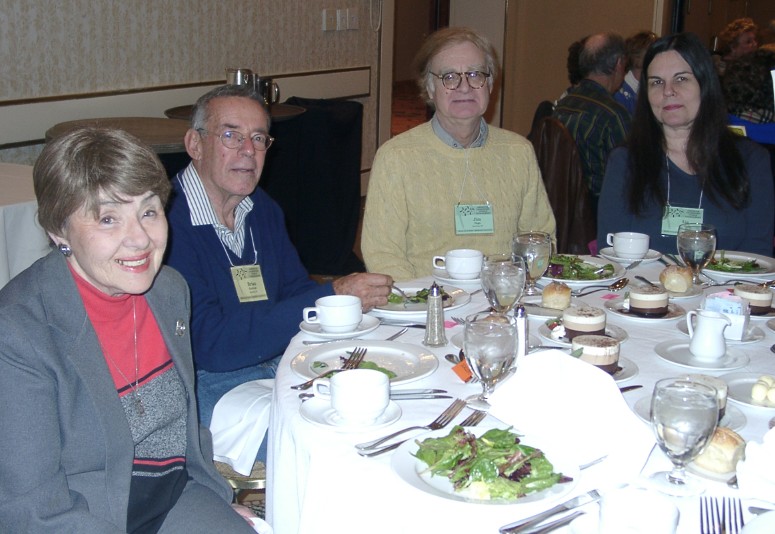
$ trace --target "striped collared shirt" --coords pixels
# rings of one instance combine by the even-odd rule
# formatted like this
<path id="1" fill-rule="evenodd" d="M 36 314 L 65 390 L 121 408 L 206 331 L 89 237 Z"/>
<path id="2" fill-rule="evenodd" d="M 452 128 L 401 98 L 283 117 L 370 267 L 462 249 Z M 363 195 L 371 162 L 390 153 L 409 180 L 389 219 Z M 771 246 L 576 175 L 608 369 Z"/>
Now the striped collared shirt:
<path id="1" fill-rule="evenodd" d="M 235 217 L 234 232 L 220 222 L 213 209 L 201 180 L 192 162 L 181 174 L 179 179 L 187 201 L 191 215 L 191 222 L 193 226 L 212 225 L 221 242 L 237 256 L 242 258 L 245 240 L 245 219 L 253 208 L 253 202 L 250 197 L 246 197 L 235 207 Z"/>

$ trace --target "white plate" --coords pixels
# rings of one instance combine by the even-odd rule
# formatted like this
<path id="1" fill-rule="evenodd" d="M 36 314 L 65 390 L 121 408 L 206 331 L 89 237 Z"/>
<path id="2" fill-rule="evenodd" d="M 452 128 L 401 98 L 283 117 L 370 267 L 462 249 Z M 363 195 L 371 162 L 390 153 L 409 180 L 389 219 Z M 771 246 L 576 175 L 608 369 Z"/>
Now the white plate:
<path id="1" fill-rule="evenodd" d="M 748 373 L 740 372 L 738 373 L 729 373 L 718 377 L 727 383 L 728 387 L 728 398 L 734 402 L 747 406 L 767 410 L 771 410 L 775 409 L 775 405 L 765 404 L 755 401 L 751 397 L 751 391 L 753 386 L 764 373 Z"/>
<path id="2" fill-rule="evenodd" d="M 674 300 L 680 300 L 692 298 L 703 294 L 703 286 L 692 285 L 686 292 L 675 292 L 666 290 L 670 298 Z M 664 287 L 659 280 L 651 280 L 652 284 Z M 637 283 L 644 285 L 642 281 Z"/>
<path id="3" fill-rule="evenodd" d="M 303 418 L 311 423 L 321 427 L 332 429 L 338 432 L 349 433 L 370 431 L 390 425 L 399 419 L 402 413 L 401 409 L 395 402 L 391 401 L 385 411 L 374 423 L 367 425 L 363 425 L 359 424 L 355 425 L 349 424 L 342 420 L 332 407 L 328 399 L 320 399 L 314 397 L 303 402 L 300 407 L 300 413 Z"/>
<path id="4" fill-rule="evenodd" d="M 424 321 L 427 316 L 427 303 L 422 303 L 396 304 L 389 303 L 385 305 L 375 308 L 368 313 L 380 317 L 397 320 L 409 320 Z M 444 285 L 443 289 L 452 299 L 449 305 L 445 305 L 444 310 L 453 310 L 461 307 L 467 304 L 471 298 L 470 294 L 466 291 L 457 287 Z M 407 295 L 411 296 L 425 288 L 416 286 L 410 287 L 404 287 L 400 287 Z"/>
<path id="5" fill-rule="evenodd" d="M 532 317 L 549 319 L 547 318 L 560 317 L 563 315 L 563 310 L 548 308 L 541 306 L 542 299 L 541 295 L 535 295 L 531 296 L 526 296 L 522 297 L 521 302 L 524 304 L 531 304 L 524 306 L 529 318 Z M 584 304 L 576 297 L 571 297 L 570 306 L 580 306 Z"/>
<path id="6" fill-rule="evenodd" d="M 766 324 L 768 328 L 769 328 L 774 331 L 775 331 L 775 319 L 769 319 Z"/>
<path id="7" fill-rule="evenodd" d="M 770 308 L 770 311 L 766 313 L 762 314 L 750 314 L 749 316 L 751 321 L 760 320 L 773 320 L 774 317 L 775 319 L 775 308 Z"/>
<path id="8" fill-rule="evenodd" d="M 685 316 L 686 312 L 681 306 L 673 303 L 668 303 L 668 311 L 666 315 L 662 317 L 645 317 L 631 313 L 629 310 L 629 300 L 622 297 L 617 297 L 605 302 L 604 307 L 615 315 L 633 320 L 647 322 L 652 322 L 671 321 Z"/>
<path id="9" fill-rule="evenodd" d="M 639 369 L 636 363 L 626 358 L 620 356 L 618 363 L 620 369 L 615 373 L 612 376 L 617 383 L 623 382 L 632 378 L 638 374 Z"/>
<path id="10" fill-rule="evenodd" d="M 775 530 L 775 511 L 771 511 L 755 517 L 748 522 L 741 531 L 741 534 L 772 534 Z"/>
<path id="11" fill-rule="evenodd" d="M 316 377 L 332 369 L 340 369 L 343 361 L 340 357 L 345 357 L 356 347 L 363 347 L 368 349 L 364 360 L 372 362 L 395 373 L 396 377 L 391 380 L 391 384 L 395 385 L 407 383 L 421 379 L 433 373 L 438 366 L 438 360 L 434 354 L 426 349 L 417 345 L 387 341 L 367 340 L 352 340 L 331 343 L 304 350 L 294 357 L 291 363 L 292 370 L 301 378 L 308 379 Z M 325 363 L 327 367 L 312 367 L 317 362 Z"/>
<path id="12" fill-rule="evenodd" d="M 625 274 L 625 269 L 619 263 L 590 256 L 577 256 L 582 259 L 584 263 L 595 265 L 601 267 L 607 264 L 611 264 L 614 268 L 614 272 L 612 276 L 593 280 L 574 280 L 559 278 L 553 278 L 549 276 L 545 276 L 540 279 L 543 285 L 547 284 L 553 281 L 563 282 L 573 289 L 577 289 L 592 285 L 607 285 L 620 278 Z"/>
<path id="13" fill-rule="evenodd" d="M 545 323 L 540 325 L 539 330 L 539 335 L 545 340 L 551 344 L 569 348 L 573 345 L 566 336 L 559 339 L 552 338 L 551 331 Z M 625 330 L 615 325 L 607 325 L 604 334 L 621 342 L 624 342 L 629 336 Z"/>
<path id="14" fill-rule="evenodd" d="M 478 276 L 474 278 L 470 279 L 456 279 L 451 277 L 445 269 L 439 268 L 434 268 L 432 274 L 435 279 L 439 281 L 447 284 L 464 285 L 481 285 L 481 278 Z"/>
<path id="15" fill-rule="evenodd" d="M 626 266 L 638 260 L 634 259 L 616 257 L 614 253 L 613 247 L 606 247 L 599 251 L 599 255 L 609 260 L 617 262 Z M 641 264 L 647 264 L 659 260 L 662 256 L 661 252 L 651 249 L 649 249 L 644 258 L 641 259 Z"/>
<path id="16" fill-rule="evenodd" d="M 723 474 L 710 471 L 692 462 L 686 465 L 686 471 L 696 476 L 717 482 L 726 483 L 736 475 L 735 471 Z"/>
<path id="17" fill-rule="evenodd" d="M 419 448 L 417 442 L 430 437 L 434 438 L 447 436 L 451 430 L 447 428 L 427 433 L 406 441 L 397 449 L 392 458 L 392 467 L 399 477 L 413 487 L 427 493 L 435 496 L 458 501 L 482 504 L 508 504 L 512 505 L 556 500 L 571 492 L 575 487 L 579 478 L 579 467 L 566 459 L 559 451 L 547 444 L 543 444 L 529 437 L 520 437 L 523 444 L 541 449 L 552 464 L 555 472 L 560 472 L 566 476 L 571 477 L 573 481 L 556 485 L 545 490 L 529 494 L 515 500 L 480 500 L 472 499 L 456 493 L 448 479 L 443 476 L 433 476 L 427 472 L 427 465 L 413 456 Z M 508 425 L 493 426 L 484 424 L 477 427 L 472 427 L 467 430 L 479 436 L 492 428 L 504 428 Z"/>
<path id="18" fill-rule="evenodd" d="M 727 352 L 719 361 L 708 361 L 698 360 L 689 350 L 689 342 L 677 341 L 671 341 L 660 342 L 654 349 L 660 358 L 671 363 L 684 367 L 709 371 L 720 371 L 737 369 L 743 367 L 749 363 L 749 357 L 738 349 L 727 346 Z"/>
<path id="19" fill-rule="evenodd" d="M 306 333 L 322 339 L 349 339 L 363 335 L 372 332 L 381 324 L 378 318 L 367 315 L 363 315 L 362 321 L 354 331 L 345 333 L 331 333 L 322 331 L 320 323 L 309 323 L 302 321 L 299 326 L 300 330 Z"/>
<path id="20" fill-rule="evenodd" d="M 451 337 L 450 341 L 456 348 L 461 349 L 463 348 L 464 334 L 461 332 L 456 334 Z M 540 340 L 535 336 L 531 334 L 528 334 L 528 348 L 532 348 L 541 345 Z"/>
<path id="21" fill-rule="evenodd" d="M 742 340 L 733 340 L 727 339 L 725 340 L 727 344 L 748 344 L 757 342 L 762 340 L 766 337 L 764 333 L 760 328 L 750 325 L 746 331 Z M 679 321 L 676 326 L 681 333 L 688 336 L 688 329 L 685 321 Z"/>
<path id="22" fill-rule="evenodd" d="M 736 407 L 727 402 L 724 416 L 720 421 L 719 425 L 734 431 L 738 431 L 745 427 L 747 420 L 744 414 Z M 651 395 L 640 398 L 635 404 L 633 410 L 641 419 L 650 424 L 650 415 Z"/>
<path id="23" fill-rule="evenodd" d="M 724 251 L 725 258 L 732 260 L 739 261 L 756 260 L 759 264 L 762 270 L 758 272 L 745 273 L 741 272 L 726 272 L 714 270 L 710 268 L 705 268 L 702 272 L 713 279 L 723 280 L 730 279 L 755 279 L 759 278 L 763 280 L 772 279 L 775 272 L 775 259 L 752 253 L 728 251 Z M 721 252 L 717 250 L 713 257 L 720 258 Z"/>

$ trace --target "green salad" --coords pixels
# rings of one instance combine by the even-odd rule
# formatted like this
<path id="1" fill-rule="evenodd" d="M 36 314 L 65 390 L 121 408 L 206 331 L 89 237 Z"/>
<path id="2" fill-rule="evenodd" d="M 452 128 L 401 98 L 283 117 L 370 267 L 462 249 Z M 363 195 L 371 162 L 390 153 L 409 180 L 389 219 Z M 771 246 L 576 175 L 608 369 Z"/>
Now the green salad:
<path id="1" fill-rule="evenodd" d="M 721 250 L 717 256 L 710 260 L 707 266 L 708 269 L 721 272 L 740 273 L 753 273 L 762 272 L 766 270 L 754 259 L 738 260 L 729 259 L 725 257 L 725 251 Z"/>
<path id="2" fill-rule="evenodd" d="M 409 296 L 408 301 L 410 303 L 427 303 L 430 291 L 430 288 L 424 288 L 414 294 L 416 295 Z M 403 304 L 405 300 L 402 296 L 396 293 L 391 293 L 388 297 L 388 302 L 392 304 Z M 445 304 L 452 298 L 449 294 L 445 292 L 443 286 L 439 286 L 442 298 L 442 303 Z"/>
<path id="3" fill-rule="evenodd" d="M 398 376 L 392 371 L 380 366 L 376 363 L 371 361 L 362 361 L 357 368 L 360 369 L 370 369 L 379 371 L 387 375 L 390 380 Z M 329 365 L 323 361 L 314 361 L 311 365 L 311 369 L 318 371 L 328 369 Z M 322 372 L 319 376 L 327 378 L 333 375 L 335 370 L 330 370 Z M 349 356 L 345 357 L 339 357 L 343 364 Z"/>
<path id="4" fill-rule="evenodd" d="M 427 470 L 433 475 L 447 477 L 456 491 L 468 497 L 483 500 L 511 500 L 552 487 L 558 483 L 570 482 L 572 479 L 554 471 L 554 467 L 540 450 L 520 443 L 520 436 L 507 429 L 492 429 L 477 437 L 460 426 L 455 426 L 447 436 L 418 441 L 419 448 L 414 455 L 428 466 Z"/>
<path id="5" fill-rule="evenodd" d="M 551 278 L 567 280 L 597 280 L 609 278 L 614 275 L 615 269 L 613 265 L 609 263 L 602 266 L 598 264 L 587 263 L 577 256 L 571 255 L 556 255 L 551 257 L 550 261 L 550 265 L 546 275 Z"/>

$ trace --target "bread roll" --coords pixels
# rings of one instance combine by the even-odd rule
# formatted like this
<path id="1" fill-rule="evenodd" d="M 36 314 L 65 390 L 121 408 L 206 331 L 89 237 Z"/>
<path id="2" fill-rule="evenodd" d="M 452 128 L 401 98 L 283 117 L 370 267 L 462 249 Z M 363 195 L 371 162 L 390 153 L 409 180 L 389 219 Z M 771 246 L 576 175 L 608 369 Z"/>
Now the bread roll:
<path id="1" fill-rule="evenodd" d="M 560 310 L 564 310 L 570 306 L 571 294 L 571 289 L 567 284 L 554 281 L 547 285 L 542 292 L 542 306 L 548 308 Z"/>
<path id="2" fill-rule="evenodd" d="M 745 447 L 745 442 L 742 437 L 728 428 L 724 427 L 718 427 L 715 432 L 710 442 L 705 449 L 694 461 L 694 465 L 711 473 L 722 475 L 733 473 L 736 469 L 737 462 L 743 458 Z"/>
<path id="3" fill-rule="evenodd" d="M 660 274 L 660 281 L 665 288 L 669 291 L 677 293 L 685 293 L 693 286 L 693 280 L 692 271 L 687 267 L 681 267 L 676 265 L 672 265 L 665 268 Z"/>

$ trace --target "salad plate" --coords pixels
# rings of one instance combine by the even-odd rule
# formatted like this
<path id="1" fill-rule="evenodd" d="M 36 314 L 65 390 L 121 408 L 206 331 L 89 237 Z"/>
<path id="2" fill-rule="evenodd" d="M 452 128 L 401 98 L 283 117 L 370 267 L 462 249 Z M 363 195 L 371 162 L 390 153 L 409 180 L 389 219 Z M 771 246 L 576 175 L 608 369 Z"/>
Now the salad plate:
<path id="1" fill-rule="evenodd" d="M 599 255 L 611 261 L 614 261 L 627 266 L 638 260 L 630 258 L 623 258 L 615 256 L 613 247 L 606 247 L 599 251 Z M 653 249 L 649 249 L 645 256 L 640 260 L 643 265 L 657 261 L 662 257 L 662 253 Z"/>
<path id="2" fill-rule="evenodd" d="M 355 330 L 351 332 L 341 333 L 334 333 L 324 332 L 319 323 L 309 323 L 302 321 L 299 326 L 300 330 L 306 333 L 322 339 L 330 339 L 334 340 L 341 339 L 349 339 L 367 334 L 373 331 L 381 324 L 378 318 L 367 315 L 363 315 L 361 323 L 357 326 Z"/>
<path id="3" fill-rule="evenodd" d="M 734 431 L 738 431 L 745 427 L 747 423 L 747 419 L 740 409 L 727 402 L 724 415 L 718 425 L 726 427 Z M 650 417 L 651 395 L 640 398 L 634 405 L 632 410 L 645 422 L 650 423 Z"/>
<path id="4" fill-rule="evenodd" d="M 572 347 L 572 342 L 566 337 L 556 338 L 552 336 L 552 331 L 546 323 L 542 323 L 539 328 L 539 334 L 543 339 L 552 344 L 568 348 Z M 605 331 L 605 335 L 615 339 L 621 342 L 627 340 L 629 336 L 625 330 L 615 325 L 607 325 Z"/>
<path id="5" fill-rule="evenodd" d="M 433 475 L 428 471 L 426 463 L 415 457 L 419 447 L 418 443 L 427 438 L 437 438 L 449 435 L 451 428 L 447 428 L 426 433 L 406 441 L 397 449 L 392 458 L 392 467 L 399 477 L 414 488 L 434 496 L 457 501 L 480 504 L 509 505 L 532 503 L 543 501 L 550 502 L 559 499 L 568 494 L 576 487 L 580 472 L 579 467 L 561 453 L 561 449 L 525 436 L 519 438 L 522 444 L 541 449 L 552 464 L 554 471 L 574 479 L 571 481 L 557 484 L 547 489 L 509 500 L 494 500 L 478 499 L 456 492 L 447 477 Z M 506 425 L 495 426 L 484 424 L 466 429 L 478 437 L 493 428 L 505 428 Z"/>
<path id="6" fill-rule="evenodd" d="M 622 297 L 617 297 L 606 302 L 604 305 L 607 310 L 618 316 L 630 319 L 649 323 L 654 322 L 663 322 L 675 320 L 685 316 L 686 312 L 681 306 L 673 303 L 668 303 L 668 311 L 666 315 L 661 317 L 645 317 L 631 313 L 629 309 L 629 300 Z"/>
<path id="7" fill-rule="evenodd" d="M 749 325 L 749 326 L 744 335 L 742 340 L 725 339 L 727 344 L 744 344 L 755 343 L 764 339 L 765 335 L 761 329 L 755 326 Z M 688 328 L 685 321 L 681 321 L 676 324 L 678 330 L 683 334 L 688 336 Z"/>
<path id="8" fill-rule="evenodd" d="M 551 264 L 547 274 L 540 278 L 543 286 L 553 281 L 563 282 L 573 289 L 579 289 L 591 285 L 604 285 L 609 284 L 625 275 L 625 269 L 617 262 L 612 262 L 608 260 L 586 255 L 581 256 L 575 256 L 579 261 L 579 268 L 584 272 L 593 271 L 609 265 L 613 268 L 612 272 L 608 271 L 588 279 L 580 279 L 577 277 L 569 277 L 563 274 L 552 275 L 551 272 L 553 268 Z M 573 258 L 574 256 L 570 255 L 561 255 L 565 258 Z M 553 261 L 557 257 L 552 257 Z"/>
<path id="9" fill-rule="evenodd" d="M 385 427 L 397 421 L 401 416 L 402 412 L 400 407 L 394 401 L 390 401 L 385 411 L 371 424 L 366 425 L 360 424 L 349 424 L 340 417 L 331 405 L 330 400 L 313 397 L 303 402 L 300 407 L 300 413 L 303 418 L 314 425 L 344 433 L 366 432 Z"/>
<path id="10" fill-rule="evenodd" d="M 446 270 L 442 268 L 434 268 L 432 274 L 433 277 L 437 280 L 444 283 L 456 285 L 474 285 L 481 286 L 481 278 L 477 276 L 476 278 L 470 279 L 458 279 L 452 278 Z"/>
<path id="11" fill-rule="evenodd" d="M 775 259 L 752 253 L 728 251 L 716 251 L 714 255 L 714 259 L 702 272 L 713 279 L 754 279 L 758 278 L 763 280 L 772 279 L 775 274 Z M 747 264 L 754 261 L 759 265 L 753 268 Z M 713 261 L 717 262 L 715 265 Z"/>
<path id="12" fill-rule="evenodd" d="M 424 321 L 427 316 L 427 302 L 410 303 L 392 303 L 388 302 L 386 305 L 376 307 L 368 313 L 375 316 L 388 319 L 399 320 L 405 320 Z M 449 297 L 443 304 L 444 310 L 453 310 L 462 307 L 472 300 L 469 292 L 457 287 L 444 285 L 440 286 Z M 401 288 L 410 298 L 418 292 L 428 288 L 426 287 L 402 287 Z"/>
<path id="13" fill-rule="evenodd" d="M 720 371 L 737 369 L 743 367 L 749 363 L 749 357 L 738 349 L 727 346 L 726 354 L 721 359 L 712 361 L 699 360 L 689 351 L 689 342 L 676 341 L 670 340 L 657 344 L 654 350 L 660 358 L 671 363 L 684 367 L 709 371 Z"/>
<path id="14" fill-rule="evenodd" d="M 767 401 L 754 401 L 751 396 L 752 387 L 763 373 L 756 373 L 738 372 L 736 373 L 730 373 L 722 375 L 719 378 L 725 381 L 728 387 L 728 399 L 734 402 L 745 406 L 757 408 L 765 410 L 775 410 L 775 404 L 768 403 Z"/>
<path id="15" fill-rule="evenodd" d="M 434 354 L 426 349 L 417 345 L 389 341 L 367 340 L 350 340 L 348 341 L 338 341 L 310 348 L 301 352 L 295 356 L 291 362 L 291 368 L 298 377 L 307 380 L 321 375 L 331 370 L 341 368 L 343 361 L 355 347 L 363 347 L 368 349 L 363 363 L 370 363 L 396 374 L 390 381 L 392 385 L 397 385 L 412 382 L 430 375 L 438 368 L 438 360 Z"/>

